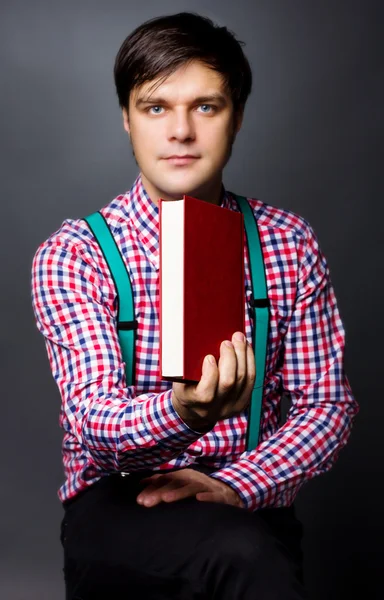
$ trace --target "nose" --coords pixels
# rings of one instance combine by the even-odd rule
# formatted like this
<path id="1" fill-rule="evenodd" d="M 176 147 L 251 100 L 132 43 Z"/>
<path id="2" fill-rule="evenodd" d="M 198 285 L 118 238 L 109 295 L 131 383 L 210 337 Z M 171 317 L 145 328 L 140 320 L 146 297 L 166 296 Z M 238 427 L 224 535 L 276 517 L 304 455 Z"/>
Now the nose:
<path id="1" fill-rule="evenodd" d="M 168 122 L 168 136 L 169 140 L 177 140 L 183 142 L 195 139 L 195 130 L 192 116 L 186 111 L 181 109 L 180 111 L 175 110 Z"/>

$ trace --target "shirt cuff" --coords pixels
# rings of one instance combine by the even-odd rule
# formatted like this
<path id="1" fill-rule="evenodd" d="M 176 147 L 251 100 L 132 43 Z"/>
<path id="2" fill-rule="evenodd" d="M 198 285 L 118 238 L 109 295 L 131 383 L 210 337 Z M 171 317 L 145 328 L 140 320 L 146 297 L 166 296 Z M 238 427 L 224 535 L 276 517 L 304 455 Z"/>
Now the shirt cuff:
<path id="1" fill-rule="evenodd" d="M 172 400 L 172 388 L 164 392 L 159 394 L 147 401 L 142 403 L 142 422 L 146 430 L 156 443 L 168 450 L 175 451 L 179 449 L 183 451 L 192 443 L 204 435 L 205 433 L 198 432 L 190 428 L 179 415 L 173 405 Z"/>
<path id="2" fill-rule="evenodd" d="M 238 494 L 243 501 L 246 509 L 252 512 L 261 508 L 265 508 L 278 505 L 275 504 L 277 495 L 276 490 L 276 484 L 263 469 L 254 464 L 247 459 L 241 459 L 226 467 L 209 475 L 212 478 L 220 480 L 224 483 L 231 486 Z"/>

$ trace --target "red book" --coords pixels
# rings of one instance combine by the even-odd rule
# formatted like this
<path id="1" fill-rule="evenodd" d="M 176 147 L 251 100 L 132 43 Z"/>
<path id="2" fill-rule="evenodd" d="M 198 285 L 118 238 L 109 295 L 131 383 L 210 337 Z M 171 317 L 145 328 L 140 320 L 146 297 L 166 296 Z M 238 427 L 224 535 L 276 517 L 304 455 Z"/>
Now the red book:
<path id="1" fill-rule="evenodd" d="M 159 300 L 160 336 L 160 379 L 172 381 L 195 382 L 201 381 L 203 358 L 210 353 L 219 361 L 221 341 L 230 340 L 235 331 L 245 332 L 244 249 L 245 238 L 243 214 L 185 195 L 182 199 L 169 201 L 159 199 L 159 255 L 160 296 Z"/>

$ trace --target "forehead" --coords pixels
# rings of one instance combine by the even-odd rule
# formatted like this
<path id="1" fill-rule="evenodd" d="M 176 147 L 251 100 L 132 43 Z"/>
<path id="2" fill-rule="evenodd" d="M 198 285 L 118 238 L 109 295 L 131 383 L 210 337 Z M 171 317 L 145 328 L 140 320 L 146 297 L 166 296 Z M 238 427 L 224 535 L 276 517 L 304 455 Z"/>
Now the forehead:
<path id="1" fill-rule="evenodd" d="M 132 91 L 131 98 L 135 103 L 139 100 L 150 100 L 152 95 L 159 96 L 180 102 L 189 101 L 194 97 L 219 93 L 224 97 L 228 96 L 225 86 L 223 77 L 220 73 L 197 61 L 181 66 L 173 73 L 166 77 L 161 75 L 153 80 L 146 82 Z"/>

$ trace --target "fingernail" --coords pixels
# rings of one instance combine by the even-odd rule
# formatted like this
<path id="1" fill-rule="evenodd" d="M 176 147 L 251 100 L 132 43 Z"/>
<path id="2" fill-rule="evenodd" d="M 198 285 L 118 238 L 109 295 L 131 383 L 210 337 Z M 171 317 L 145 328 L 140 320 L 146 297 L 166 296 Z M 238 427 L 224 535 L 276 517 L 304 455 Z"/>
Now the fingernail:
<path id="1" fill-rule="evenodd" d="M 244 341 L 244 339 L 245 339 L 243 334 L 239 332 L 237 332 L 236 334 L 235 332 L 234 338 L 239 341 Z"/>
<path id="2" fill-rule="evenodd" d="M 224 342 L 226 346 L 233 348 L 234 347 L 232 343 L 233 342 L 231 342 L 227 340 Z"/>

